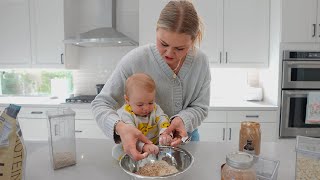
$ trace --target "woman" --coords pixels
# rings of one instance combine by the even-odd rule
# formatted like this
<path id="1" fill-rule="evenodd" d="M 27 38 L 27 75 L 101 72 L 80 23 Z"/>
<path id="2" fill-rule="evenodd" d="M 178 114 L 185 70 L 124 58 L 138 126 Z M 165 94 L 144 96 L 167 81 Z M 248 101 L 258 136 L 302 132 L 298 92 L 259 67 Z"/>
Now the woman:
<path id="1" fill-rule="evenodd" d="M 142 133 L 135 128 L 122 122 L 116 112 L 124 103 L 124 87 L 126 79 L 133 74 L 141 72 L 148 74 L 153 78 L 156 84 L 156 102 L 171 119 L 171 124 L 164 133 L 174 133 L 174 139 L 170 146 L 176 146 L 182 143 L 182 137 L 186 137 L 188 132 L 192 140 L 199 140 L 199 136 L 197 128 L 208 114 L 211 75 L 207 58 L 203 53 L 195 47 L 195 43 L 201 41 L 201 23 L 196 11 L 191 2 L 185 0 L 177 1 L 172 0 L 168 3 L 161 12 L 157 25 L 156 32 L 156 44 L 151 44 L 139 47 L 133 50 L 123 57 L 100 93 L 92 103 L 93 113 L 100 127 L 107 136 L 114 139 L 116 143 L 122 142 L 125 153 L 129 154 L 133 159 L 138 160 L 145 158 L 147 154 L 138 152 L 136 148 L 136 143 L 138 140 L 146 143 L 151 143 Z"/>

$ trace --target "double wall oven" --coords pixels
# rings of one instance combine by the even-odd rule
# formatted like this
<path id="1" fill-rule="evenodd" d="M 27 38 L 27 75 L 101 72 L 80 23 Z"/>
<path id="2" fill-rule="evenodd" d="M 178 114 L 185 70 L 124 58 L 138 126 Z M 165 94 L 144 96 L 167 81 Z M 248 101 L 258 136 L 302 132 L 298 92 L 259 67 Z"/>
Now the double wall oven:
<path id="1" fill-rule="evenodd" d="M 305 123 L 308 94 L 311 92 L 318 91 L 320 92 L 320 52 L 285 51 L 284 50 L 282 65 L 283 69 L 282 70 L 281 110 L 280 127 L 280 137 L 284 138 L 287 137 L 295 137 L 299 135 L 315 137 L 320 137 L 320 124 L 307 124 Z"/>

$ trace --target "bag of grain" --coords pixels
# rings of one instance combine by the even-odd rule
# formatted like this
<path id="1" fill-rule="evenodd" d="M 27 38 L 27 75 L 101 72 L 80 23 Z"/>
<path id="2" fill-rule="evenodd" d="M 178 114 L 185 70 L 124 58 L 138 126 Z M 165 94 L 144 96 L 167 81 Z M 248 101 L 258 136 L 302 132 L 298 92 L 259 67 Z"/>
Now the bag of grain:
<path id="1" fill-rule="evenodd" d="M 26 153 L 23 139 L 21 131 L 19 124 L 17 120 L 17 115 L 22 107 L 11 104 L 3 112 L 0 117 L 0 179 L 9 180 L 23 180 L 24 178 L 25 171 Z"/>

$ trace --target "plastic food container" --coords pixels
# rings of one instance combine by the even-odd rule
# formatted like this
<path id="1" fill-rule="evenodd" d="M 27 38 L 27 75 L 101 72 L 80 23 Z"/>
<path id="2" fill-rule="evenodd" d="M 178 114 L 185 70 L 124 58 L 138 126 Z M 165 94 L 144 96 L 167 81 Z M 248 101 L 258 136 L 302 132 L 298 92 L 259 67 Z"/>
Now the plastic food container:
<path id="1" fill-rule="evenodd" d="M 273 160 L 259 156 L 254 156 L 254 162 L 255 160 L 254 166 L 255 172 L 256 170 L 257 180 L 277 180 L 278 172 L 278 170 L 280 162 L 277 160 Z"/>
<path id="2" fill-rule="evenodd" d="M 252 169 L 255 171 L 256 175 L 256 180 L 277 180 L 279 164 L 280 164 L 280 161 L 276 160 L 269 159 L 264 157 L 253 155 L 253 165 Z M 223 164 L 221 167 L 221 174 L 223 175 L 222 169 L 225 168 L 226 164 Z M 220 180 L 224 180 L 222 176 Z"/>
<path id="3" fill-rule="evenodd" d="M 297 136 L 296 143 L 296 170 L 295 172 L 296 180 L 305 179 L 320 179 L 320 139 L 318 138 L 314 138 L 302 136 Z"/>
<path id="4" fill-rule="evenodd" d="M 69 108 L 59 108 L 52 111 L 48 111 L 47 114 L 48 119 L 49 141 L 50 158 L 53 168 L 53 169 L 57 169 L 76 164 L 76 153 L 75 130 L 75 112 Z"/>

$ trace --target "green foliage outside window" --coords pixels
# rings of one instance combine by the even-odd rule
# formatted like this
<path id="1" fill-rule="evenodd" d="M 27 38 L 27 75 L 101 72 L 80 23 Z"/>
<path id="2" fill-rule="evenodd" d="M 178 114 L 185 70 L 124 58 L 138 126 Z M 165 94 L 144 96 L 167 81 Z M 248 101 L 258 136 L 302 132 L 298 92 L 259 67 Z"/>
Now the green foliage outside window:
<path id="1" fill-rule="evenodd" d="M 73 80 L 71 71 L 59 71 L 37 70 L 8 70 L 4 71 L 0 71 L 0 95 L 16 95 L 21 96 L 19 95 L 43 96 L 51 94 L 51 79 L 57 78 L 60 79 L 66 79 L 68 83 L 68 93 L 71 93 L 73 90 Z"/>

